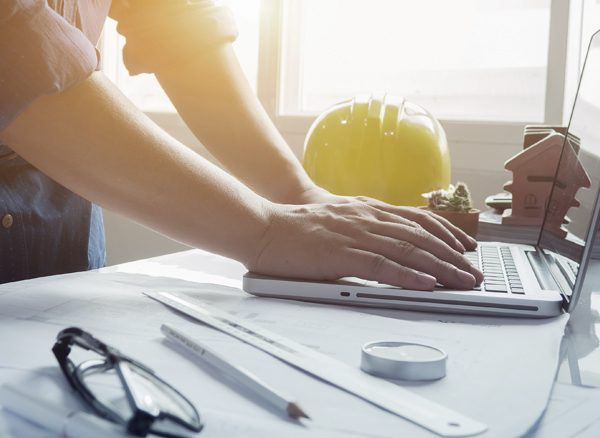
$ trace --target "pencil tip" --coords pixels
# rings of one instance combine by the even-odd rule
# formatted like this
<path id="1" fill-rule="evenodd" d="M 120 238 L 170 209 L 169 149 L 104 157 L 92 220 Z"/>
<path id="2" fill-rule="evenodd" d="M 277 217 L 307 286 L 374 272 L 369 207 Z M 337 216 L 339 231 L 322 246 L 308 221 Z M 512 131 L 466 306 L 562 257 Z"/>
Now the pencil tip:
<path id="1" fill-rule="evenodd" d="M 305 418 L 310 419 L 310 417 L 295 403 L 289 403 L 288 405 L 287 412 L 289 416 L 297 419 L 298 418 Z"/>

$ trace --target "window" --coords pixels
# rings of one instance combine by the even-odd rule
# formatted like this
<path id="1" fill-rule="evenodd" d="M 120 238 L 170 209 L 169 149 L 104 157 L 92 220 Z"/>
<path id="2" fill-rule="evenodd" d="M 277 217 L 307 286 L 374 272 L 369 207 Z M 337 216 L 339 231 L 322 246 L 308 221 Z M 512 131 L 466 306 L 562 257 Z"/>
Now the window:
<path id="1" fill-rule="evenodd" d="M 581 21 L 581 32 L 578 33 L 581 39 L 580 58 L 580 67 L 582 66 L 583 58 L 588 48 L 588 44 L 593 33 L 600 30 L 600 0 L 584 0 L 581 13 L 582 20 Z"/>
<path id="2" fill-rule="evenodd" d="M 487 134 L 484 128 L 502 129 L 508 142 L 516 142 L 521 135 L 523 123 L 562 123 L 568 115 L 571 97 L 574 93 L 580 66 L 590 35 L 600 24 L 600 0 L 225 0 L 236 16 L 241 35 L 234 45 L 243 68 L 270 115 L 283 133 L 304 134 L 316 115 L 330 105 L 363 92 L 387 92 L 403 96 L 429 109 L 442 120 L 451 140 L 456 134 L 471 141 L 485 141 Z M 120 61 L 120 47 L 123 43 L 114 30 L 115 23 L 108 23 L 103 37 L 104 70 L 134 102 L 147 112 L 173 112 L 174 109 L 152 75 L 129 76 Z"/>
<path id="3" fill-rule="evenodd" d="M 544 103 L 550 18 L 550 0 L 370 0 L 288 0 L 284 5 L 283 47 L 284 71 L 281 91 L 280 112 L 284 114 L 312 114 L 357 92 L 388 92 L 402 96 L 423 106 L 444 119 L 515 121 L 525 120 L 541 122 L 544 117 Z"/>

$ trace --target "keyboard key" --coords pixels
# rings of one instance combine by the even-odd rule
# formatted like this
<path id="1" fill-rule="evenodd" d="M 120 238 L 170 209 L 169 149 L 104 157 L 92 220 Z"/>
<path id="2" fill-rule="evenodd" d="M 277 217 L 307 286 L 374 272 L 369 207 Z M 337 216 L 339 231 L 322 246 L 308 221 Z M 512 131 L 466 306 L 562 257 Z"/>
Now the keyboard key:
<path id="1" fill-rule="evenodd" d="M 491 292 L 502 292 L 506 293 L 508 292 L 508 288 L 504 285 L 497 284 L 493 284 L 487 285 L 486 283 L 485 287 L 486 291 Z"/>
<path id="2" fill-rule="evenodd" d="M 512 253 L 509 247 L 499 247 L 483 246 L 478 248 L 478 253 L 476 252 L 465 254 L 469 260 L 481 267 L 484 275 L 483 289 L 488 292 L 505 293 L 511 292 L 517 294 L 525 294 L 516 265 L 512 257 Z M 476 290 L 482 290 L 479 286 Z"/>
<path id="3" fill-rule="evenodd" d="M 508 286 L 503 282 L 486 282 L 484 283 L 485 289 L 489 289 L 491 287 L 502 287 L 508 289 Z"/>

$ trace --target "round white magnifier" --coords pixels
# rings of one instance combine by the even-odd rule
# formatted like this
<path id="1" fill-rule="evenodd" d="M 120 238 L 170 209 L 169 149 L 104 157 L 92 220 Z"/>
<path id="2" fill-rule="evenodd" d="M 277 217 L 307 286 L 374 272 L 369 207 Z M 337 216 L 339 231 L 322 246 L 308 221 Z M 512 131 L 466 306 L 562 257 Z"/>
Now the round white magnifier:
<path id="1" fill-rule="evenodd" d="M 362 348 L 361 369 L 370 374 L 380 377 L 391 379 L 416 380 L 432 380 L 444 377 L 446 373 L 447 353 L 441 349 L 429 345 L 417 343 L 394 341 L 377 341 L 365 344 Z"/>

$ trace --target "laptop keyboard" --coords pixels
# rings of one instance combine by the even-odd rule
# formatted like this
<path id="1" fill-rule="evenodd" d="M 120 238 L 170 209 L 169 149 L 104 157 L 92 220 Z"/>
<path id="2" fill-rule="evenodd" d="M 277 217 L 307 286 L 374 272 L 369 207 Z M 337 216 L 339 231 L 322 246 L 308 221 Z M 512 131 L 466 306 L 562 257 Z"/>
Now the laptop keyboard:
<path id="1" fill-rule="evenodd" d="M 474 288 L 477 290 L 482 290 L 486 292 L 502 293 L 523 295 L 525 292 L 514 261 L 509 246 L 501 246 L 481 245 L 474 251 L 470 251 L 464 254 L 473 265 L 477 266 L 484 273 L 484 280 L 481 286 Z"/>

